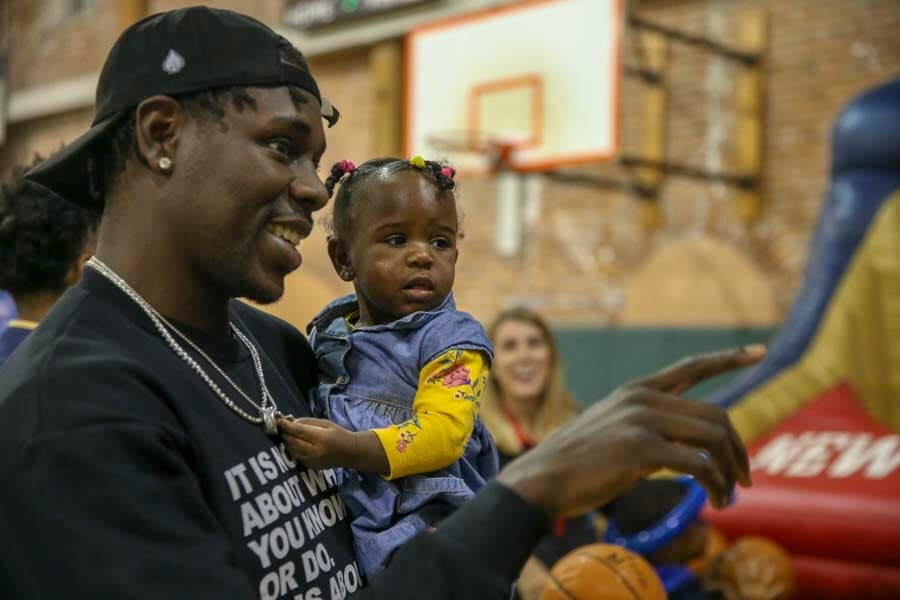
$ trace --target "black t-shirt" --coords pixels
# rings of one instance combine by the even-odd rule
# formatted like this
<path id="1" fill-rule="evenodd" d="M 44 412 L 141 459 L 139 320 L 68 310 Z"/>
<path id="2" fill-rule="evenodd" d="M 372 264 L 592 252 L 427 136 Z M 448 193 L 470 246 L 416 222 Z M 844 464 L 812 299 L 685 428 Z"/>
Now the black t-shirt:
<path id="1" fill-rule="evenodd" d="M 361 587 L 344 506 L 335 492 L 331 473 L 293 464 L 279 440 L 232 412 L 168 346 L 139 307 L 102 276 L 88 268 L 81 282 L 67 293 L 0 372 L 0 596 L 7 598 L 286 598 L 306 600 L 343 598 Z M 445 523 L 437 533 L 416 539 L 398 552 L 389 570 L 359 597 L 502 597 L 544 526 L 542 515 L 501 485 L 495 484 Z M 267 385 L 281 410 L 301 417 L 309 412 L 304 396 L 315 383 L 315 360 L 305 339 L 293 327 L 241 303 L 232 302 L 231 319 L 260 351 Z M 249 396 L 258 402 L 259 390 L 249 353 L 234 338 L 212 339 L 190 331 L 190 335 Z M 232 400 L 252 415 L 256 411 L 202 359 L 191 353 Z M 499 505 L 507 516 L 496 520 Z"/>

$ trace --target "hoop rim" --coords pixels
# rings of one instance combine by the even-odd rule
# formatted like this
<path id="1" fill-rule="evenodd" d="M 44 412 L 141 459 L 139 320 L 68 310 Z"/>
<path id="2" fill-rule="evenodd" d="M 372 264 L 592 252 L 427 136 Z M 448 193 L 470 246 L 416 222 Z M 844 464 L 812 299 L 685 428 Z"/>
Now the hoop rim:
<path id="1" fill-rule="evenodd" d="M 513 163 L 514 156 L 517 150 L 527 147 L 527 140 L 516 141 L 504 138 L 503 136 L 479 130 L 453 130 L 429 134 L 426 138 L 429 144 L 440 150 L 468 154 L 487 155 L 492 165 L 491 170 L 515 170 Z"/>

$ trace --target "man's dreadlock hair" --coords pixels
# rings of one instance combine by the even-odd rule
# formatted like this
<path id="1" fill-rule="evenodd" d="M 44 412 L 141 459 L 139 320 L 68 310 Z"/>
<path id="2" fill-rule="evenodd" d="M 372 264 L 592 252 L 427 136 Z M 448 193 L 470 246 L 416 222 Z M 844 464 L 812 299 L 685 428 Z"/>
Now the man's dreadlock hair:
<path id="1" fill-rule="evenodd" d="M 148 166 L 144 157 L 140 154 L 136 131 L 136 112 L 132 108 L 129 115 L 108 138 L 104 146 L 87 159 L 87 174 L 91 196 L 101 204 L 115 178 L 124 170 L 128 159 L 135 157 L 144 167 Z M 239 112 L 248 106 L 255 111 L 257 103 L 244 86 L 231 86 L 211 89 L 174 96 L 192 117 L 197 119 L 214 123 L 221 127 L 223 131 L 228 128 L 224 122 L 225 106 L 229 101 Z M 280 47 L 280 55 L 282 60 L 309 72 L 309 66 L 304 56 L 286 40 Z M 287 86 L 293 102 L 297 105 L 307 102 L 302 90 L 294 86 Z"/>
<path id="2" fill-rule="evenodd" d="M 357 192 L 377 178 L 387 178 L 399 172 L 410 170 L 418 171 L 441 191 L 453 191 L 457 187 L 453 177 L 447 176 L 444 171 L 448 165 L 435 161 L 424 161 L 424 167 L 420 168 L 412 164 L 410 160 L 392 157 L 370 159 L 348 174 L 342 164 L 344 161 L 337 163 L 331 168 L 330 174 L 325 183 L 329 198 L 333 195 L 335 187 L 340 184 L 334 204 L 330 226 L 333 233 L 346 235 L 350 230 L 350 225 L 359 207 L 362 194 Z"/>

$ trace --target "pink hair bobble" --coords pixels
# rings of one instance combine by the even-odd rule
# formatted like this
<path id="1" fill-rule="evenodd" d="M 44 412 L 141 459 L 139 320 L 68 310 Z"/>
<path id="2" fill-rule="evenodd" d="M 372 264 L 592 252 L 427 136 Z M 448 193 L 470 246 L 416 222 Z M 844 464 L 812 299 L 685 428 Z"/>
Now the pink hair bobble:
<path id="1" fill-rule="evenodd" d="M 449 179 L 454 179 L 456 171 L 452 166 L 446 166 L 441 169 L 442 174 Z"/>
<path id="2" fill-rule="evenodd" d="M 356 165 L 352 161 L 344 159 L 339 161 L 338 165 L 341 171 L 345 174 L 350 174 L 356 170 Z"/>

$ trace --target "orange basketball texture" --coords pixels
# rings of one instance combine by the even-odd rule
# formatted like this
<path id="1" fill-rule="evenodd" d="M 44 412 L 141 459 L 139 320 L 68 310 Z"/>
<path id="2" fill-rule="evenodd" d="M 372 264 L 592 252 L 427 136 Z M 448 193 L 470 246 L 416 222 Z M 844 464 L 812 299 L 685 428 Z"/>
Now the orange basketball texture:
<path id="1" fill-rule="evenodd" d="M 696 575 L 702 577 L 712 560 L 719 554 L 726 549 L 728 543 L 724 536 L 714 528 L 709 525 L 708 529 L 706 546 L 702 556 L 695 558 L 688 562 L 686 566 Z"/>
<path id="2" fill-rule="evenodd" d="M 551 571 L 540 600 L 667 600 L 665 590 L 653 567 L 642 557 L 618 546 L 598 543 L 577 548 L 558 561 Z"/>
<path id="3" fill-rule="evenodd" d="M 721 590 L 729 600 L 788 600 L 793 596 L 794 582 L 793 569 L 789 555 L 780 545 L 768 539 L 754 536 L 741 537 L 715 558 L 711 563 L 706 575 L 706 583 L 709 588 Z"/>

